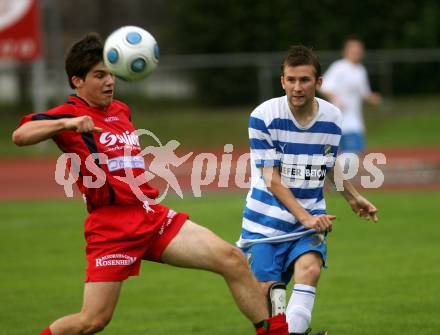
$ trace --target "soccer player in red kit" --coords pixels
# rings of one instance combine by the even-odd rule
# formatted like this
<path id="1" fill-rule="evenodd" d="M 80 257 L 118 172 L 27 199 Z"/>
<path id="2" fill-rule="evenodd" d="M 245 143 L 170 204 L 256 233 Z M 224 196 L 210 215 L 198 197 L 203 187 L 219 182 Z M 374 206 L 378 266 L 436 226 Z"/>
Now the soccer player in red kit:
<path id="1" fill-rule="evenodd" d="M 40 334 L 47 335 L 93 334 L 102 330 L 110 321 L 118 300 L 122 282 L 130 276 L 138 276 L 141 260 L 157 261 L 180 267 L 195 268 L 214 272 L 223 276 L 239 309 L 255 325 L 257 334 L 288 335 L 284 314 L 270 317 L 265 296 L 260 289 L 240 250 L 225 242 L 209 230 L 190 221 L 186 213 L 177 213 L 160 204 L 143 203 L 132 192 L 129 185 L 117 177 L 124 177 L 127 169 L 135 176 L 141 175 L 145 170 L 138 139 L 134 134 L 135 128 L 130 119 L 130 111 L 127 105 L 114 99 L 115 79 L 102 61 L 103 43 L 97 34 L 89 34 L 71 47 L 67 55 L 65 65 L 70 85 L 77 93 L 69 97 L 67 102 L 45 112 L 25 116 L 11 138 L 19 146 L 32 145 L 51 137 L 63 152 L 77 154 L 80 158 L 78 186 L 86 201 L 89 214 L 84 222 L 87 264 L 83 305 L 80 312 L 63 317 L 55 321 Z M 86 158 L 95 153 L 91 164 L 105 172 L 105 180 L 100 188 L 87 187 L 87 180 L 97 179 L 86 166 Z M 145 183 L 140 187 L 143 194 L 152 200 L 158 196 L 159 191 Z"/>

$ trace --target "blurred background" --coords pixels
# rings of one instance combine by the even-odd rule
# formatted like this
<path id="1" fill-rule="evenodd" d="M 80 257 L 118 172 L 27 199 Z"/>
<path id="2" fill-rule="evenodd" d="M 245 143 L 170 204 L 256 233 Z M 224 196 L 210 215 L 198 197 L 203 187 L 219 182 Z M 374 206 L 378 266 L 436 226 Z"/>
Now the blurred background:
<path id="1" fill-rule="evenodd" d="M 347 35 L 355 34 L 364 40 L 366 48 L 365 64 L 372 88 L 383 95 L 383 104 L 376 108 L 365 106 L 367 152 L 385 153 L 387 164 L 380 166 L 386 177 L 382 188 L 365 193 L 378 206 L 382 224 L 375 226 L 349 223 L 357 220 L 340 198 L 330 193 L 328 200 L 330 210 L 336 212 L 340 220 L 329 247 L 331 271 L 326 272 L 316 310 L 315 325 L 333 330 L 332 334 L 436 334 L 440 326 L 438 307 L 440 270 L 438 266 L 438 204 L 440 197 L 440 2 L 436 0 L 293 1 L 289 0 L 123 0 L 0 0 L 0 210 L 3 220 L 0 226 L 0 268 L 6 269 L 1 278 L 0 334 L 31 334 L 47 325 L 49 321 L 79 305 L 83 266 L 81 222 L 86 214 L 80 200 L 67 201 L 61 186 L 54 182 L 55 161 L 60 152 L 50 142 L 20 149 L 11 143 L 11 134 L 24 114 L 43 111 L 65 101 L 70 91 L 64 71 L 64 54 L 71 44 L 88 32 L 95 31 L 105 37 L 122 25 L 137 25 L 147 29 L 158 41 L 161 53 L 159 68 L 146 80 L 130 83 L 118 81 L 116 96 L 131 106 L 136 127 L 152 130 L 164 143 L 174 138 L 180 142 L 179 152 L 214 152 L 220 160 L 226 143 L 234 144 L 233 158 L 248 151 L 247 124 L 250 112 L 263 100 L 283 94 L 279 82 L 281 60 L 289 45 L 300 43 L 314 48 L 324 69 L 341 57 L 342 42 Z M 252 329 L 233 306 L 220 279 L 203 274 L 147 265 L 144 271 L 155 270 L 142 279 L 133 279 L 124 288 L 125 295 L 114 321 L 104 334 L 139 334 L 154 328 L 154 334 L 211 334 L 206 331 L 214 322 L 219 330 L 213 334 L 231 335 L 230 325 L 235 325 L 239 334 L 252 334 Z M 165 202 L 177 210 L 190 211 L 195 221 L 201 222 L 232 243 L 238 238 L 246 189 L 237 190 L 232 182 L 221 190 L 216 181 L 202 189 L 202 198 L 193 198 L 189 191 L 182 201 L 171 197 Z M 190 165 L 176 171 L 184 191 L 188 191 Z M 156 289 L 170 278 L 180 278 L 158 295 Z M 145 296 L 161 310 L 146 309 Z M 195 281 L 199 292 L 191 291 Z M 23 324 L 22 315 L 27 315 L 27 322 Z"/>
<path id="2" fill-rule="evenodd" d="M 389 99 L 411 95 L 435 95 L 439 88 L 434 79 L 440 74 L 439 28 L 439 4 L 436 0 L 410 1 L 366 1 L 361 4 L 333 1 L 293 2 L 286 0 L 264 1 L 214 1 L 128 0 L 124 2 L 116 0 L 74 1 L 39 0 L 41 46 L 41 60 L 44 73 L 42 93 L 46 104 L 63 101 L 65 94 L 69 92 L 63 69 L 64 53 L 71 44 L 87 32 L 96 31 L 104 37 L 122 25 L 139 25 L 150 31 L 159 42 L 162 56 L 160 69 L 148 80 L 121 88 L 120 93 L 138 95 L 143 99 L 189 101 L 207 106 L 229 106 L 252 105 L 281 92 L 278 83 L 280 59 L 289 45 L 300 43 L 313 47 L 318 53 L 324 68 L 332 61 L 339 58 L 343 39 L 349 34 L 355 33 L 364 40 L 368 51 L 365 61 L 373 87 L 380 91 Z M 32 100 L 32 64 L 2 61 L 0 70 L 2 88 L 0 98 L 3 104 L 22 105 Z M 5 4 L 14 1 L 2 0 Z"/>

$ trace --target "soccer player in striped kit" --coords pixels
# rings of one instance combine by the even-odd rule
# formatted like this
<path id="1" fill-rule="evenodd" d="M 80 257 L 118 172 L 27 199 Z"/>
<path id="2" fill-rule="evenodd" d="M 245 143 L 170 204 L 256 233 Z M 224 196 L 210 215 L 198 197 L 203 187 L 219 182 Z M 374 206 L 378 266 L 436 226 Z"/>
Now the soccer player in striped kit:
<path id="1" fill-rule="evenodd" d="M 248 194 L 244 211 L 241 236 L 237 244 L 247 256 L 248 262 L 257 278 L 268 295 L 272 314 L 286 312 L 290 334 L 309 334 L 311 318 L 317 286 L 322 267 L 325 266 L 327 233 L 331 231 L 336 216 L 327 214 L 323 191 L 325 177 L 334 182 L 334 168 L 341 135 L 341 112 L 333 105 L 314 96 L 322 84 L 321 69 L 318 59 L 310 49 L 303 46 L 292 46 L 282 64 L 281 84 L 287 95 L 264 102 L 251 113 L 249 124 L 249 136 L 251 152 L 251 188 Z M 344 180 L 342 194 L 355 212 L 362 217 L 377 221 L 375 206 L 359 194 L 349 181 Z M 291 297 L 286 308 L 285 295 L 285 286 L 293 277 L 295 283 Z M 320 331 L 316 334 L 325 335 L 328 331 Z"/>
<path id="2" fill-rule="evenodd" d="M 255 326 L 257 335 L 287 335 L 287 326 L 284 314 L 269 317 L 265 297 L 239 249 L 225 242 L 209 230 L 189 220 L 187 213 L 178 213 L 154 201 L 160 192 L 145 181 L 138 190 L 151 201 L 143 202 L 121 178 L 130 173 L 137 178 L 145 172 L 145 168 L 129 107 L 123 102 L 113 99 L 115 79 L 103 62 L 103 43 L 96 34 L 89 34 L 73 45 L 66 57 L 66 71 L 69 83 L 76 93 L 68 98 L 66 103 L 44 112 L 25 116 L 12 136 L 13 142 L 20 146 L 36 144 L 51 137 L 63 152 L 75 154 L 80 160 L 78 186 L 87 203 L 88 214 L 84 225 L 87 265 L 84 289 L 83 306 L 79 312 L 56 320 L 39 335 L 76 335 L 93 334 L 102 330 L 110 321 L 117 304 L 123 281 L 129 277 L 139 275 L 141 260 L 161 262 L 180 267 L 208 270 L 223 276 L 239 309 Z M 102 186 L 93 187 L 87 180 L 103 181 Z M 104 176 L 89 171 L 90 167 L 101 170 Z M 231 325 L 231 334 L 236 333 Z M 174 279 L 170 277 L 170 287 Z"/>

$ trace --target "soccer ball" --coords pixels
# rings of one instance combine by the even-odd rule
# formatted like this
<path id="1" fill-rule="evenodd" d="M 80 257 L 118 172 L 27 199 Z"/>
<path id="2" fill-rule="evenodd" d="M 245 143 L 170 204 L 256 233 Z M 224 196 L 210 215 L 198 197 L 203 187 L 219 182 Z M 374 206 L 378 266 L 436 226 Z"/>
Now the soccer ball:
<path id="1" fill-rule="evenodd" d="M 159 48 L 157 42 L 151 34 L 142 28 L 134 26 L 125 26 L 118 29 L 108 36 L 104 44 L 104 52 L 103 59 L 110 72 L 116 76 L 125 80 L 130 81 L 139 80 L 146 77 L 154 71 L 159 61 Z"/>

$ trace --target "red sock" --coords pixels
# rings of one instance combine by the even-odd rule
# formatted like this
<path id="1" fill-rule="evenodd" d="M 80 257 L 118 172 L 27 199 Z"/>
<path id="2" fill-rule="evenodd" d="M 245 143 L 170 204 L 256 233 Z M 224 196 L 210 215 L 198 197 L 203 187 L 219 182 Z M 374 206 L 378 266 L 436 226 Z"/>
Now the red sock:
<path id="1" fill-rule="evenodd" d="M 43 330 L 40 334 L 41 335 L 53 335 L 49 327 L 47 327 L 47 328 Z"/>
<path id="2" fill-rule="evenodd" d="M 288 335 L 288 326 L 286 320 L 285 314 L 279 314 L 275 316 L 263 321 L 256 326 L 256 334 L 259 335 Z"/>

